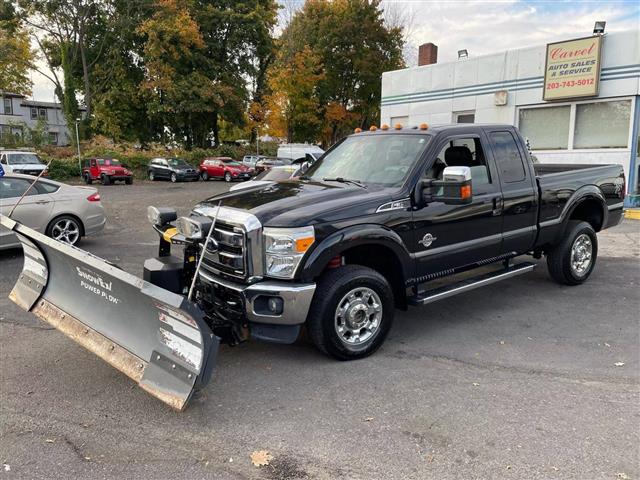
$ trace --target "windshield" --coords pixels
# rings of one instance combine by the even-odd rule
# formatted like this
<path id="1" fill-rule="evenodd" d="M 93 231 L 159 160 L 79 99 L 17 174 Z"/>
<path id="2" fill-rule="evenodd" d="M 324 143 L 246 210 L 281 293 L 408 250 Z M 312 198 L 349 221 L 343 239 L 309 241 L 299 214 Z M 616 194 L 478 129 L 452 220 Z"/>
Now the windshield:
<path id="1" fill-rule="evenodd" d="M 42 163 L 37 155 L 32 153 L 19 153 L 13 154 L 8 155 L 9 164 L 14 165 L 37 164 L 42 164 Z"/>
<path id="2" fill-rule="evenodd" d="M 404 134 L 383 134 L 381 135 L 365 135 L 348 137 L 334 149 L 327 153 L 310 167 L 305 176 L 313 180 L 320 181 L 331 178 L 339 178 L 356 181 L 367 184 L 396 187 L 402 184 L 411 168 L 422 153 L 432 138 L 428 135 Z"/>
<path id="3" fill-rule="evenodd" d="M 188 167 L 190 166 L 185 160 L 176 158 L 169 158 L 168 161 L 169 165 L 173 167 Z"/>
<path id="4" fill-rule="evenodd" d="M 121 166 L 121 164 L 119 160 L 113 159 L 98 159 L 97 161 L 98 165 L 117 166 Z"/>
<path id="5" fill-rule="evenodd" d="M 254 176 L 254 180 L 275 181 L 280 181 L 290 179 L 298 169 L 282 168 L 274 168 L 262 172 L 255 177 Z"/>

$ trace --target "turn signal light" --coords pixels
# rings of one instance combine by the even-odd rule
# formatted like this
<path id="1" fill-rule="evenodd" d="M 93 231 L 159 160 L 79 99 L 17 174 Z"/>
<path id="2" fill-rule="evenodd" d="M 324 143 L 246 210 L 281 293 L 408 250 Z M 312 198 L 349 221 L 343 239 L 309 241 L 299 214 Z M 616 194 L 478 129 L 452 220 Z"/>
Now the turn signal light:
<path id="1" fill-rule="evenodd" d="M 471 198 L 472 194 L 472 192 L 471 185 L 465 185 L 460 187 L 460 198 L 462 199 L 466 199 Z"/>
<path id="2" fill-rule="evenodd" d="M 369 130 L 372 131 L 376 131 L 377 129 L 378 128 L 374 125 L 370 126 Z"/>
<path id="3" fill-rule="evenodd" d="M 381 130 L 388 130 L 389 128 L 390 127 L 386 124 L 382 124 L 381 126 Z"/>
<path id="4" fill-rule="evenodd" d="M 295 241 L 295 248 L 296 252 L 302 253 L 306 252 L 313 243 L 314 241 L 314 237 L 305 237 L 307 238 L 303 238 L 297 239 Z"/>
<path id="5" fill-rule="evenodd" d="M 354 131 L 354 133 L 361 133 L 362 131 L 362 129 L 360 128 L 355 128 Z"/>
<path id="6" fill-rule="evenodd" d="M 429 127 L 427 123 L 424 123 L 420 124 L 419 128 L 421 129 L 419 130 L 427 130 Z"/>
<path id="7" fill-rule="evenodd" d="M 101 200 L 100 194 L 96 192 L 88 197 L 87 198 L 88 201 L 91 202 L 97 202 Z"/>
<path id="8" fill-rule="evenodd" d="M 397 130 L 401 130 L 402 129 L 402 125 L 400 124 L 395 124 L 394 128 Z"/>

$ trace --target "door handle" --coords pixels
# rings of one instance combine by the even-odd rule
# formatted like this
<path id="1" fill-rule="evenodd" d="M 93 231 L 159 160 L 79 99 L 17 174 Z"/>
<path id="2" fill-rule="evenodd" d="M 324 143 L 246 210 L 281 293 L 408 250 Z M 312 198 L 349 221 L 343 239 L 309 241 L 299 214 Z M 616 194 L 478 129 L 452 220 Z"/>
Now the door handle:
<path id="1" fill-rule="evenodd" d="M 50 202 L 46 200 L 39 200 L 35 202 L 36 204 L 40 205 L 44 204 L 48 204 Z"/>
<path id="2" fill-rule="evenodd" d="M 492 211 L 493 216 L 499 216 L 502 214 L 503 208 L 503 202 L 502 198 L 496 197 L 497 198 L 493 198 L 492 203 L 493 210 Z"/>

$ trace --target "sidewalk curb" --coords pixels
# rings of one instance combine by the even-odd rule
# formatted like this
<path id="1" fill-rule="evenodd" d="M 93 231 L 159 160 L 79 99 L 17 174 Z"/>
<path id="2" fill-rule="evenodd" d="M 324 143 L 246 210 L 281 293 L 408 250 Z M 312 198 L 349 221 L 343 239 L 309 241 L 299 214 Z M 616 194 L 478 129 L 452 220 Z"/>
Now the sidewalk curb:
<path id="1" fill-rule="evenodd" d="M 630 209 L 626 209 L 624 213 L 624 217 L 627 219 L 640 220 L 640 209 L 638 208 L 634 208 Z"/>

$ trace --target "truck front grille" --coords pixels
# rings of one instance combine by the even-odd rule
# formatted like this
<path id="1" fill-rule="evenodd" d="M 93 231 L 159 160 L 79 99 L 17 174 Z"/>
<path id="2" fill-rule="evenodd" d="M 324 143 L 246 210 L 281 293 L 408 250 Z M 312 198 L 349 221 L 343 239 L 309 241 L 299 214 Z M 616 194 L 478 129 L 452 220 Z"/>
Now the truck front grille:
<path id="1" fill-rule="evenodd" d="M 204 249 L 204 255 L 201 268 L 214 274 L 218 272 L 222 272 L 235 277 L 242 278 L 246 277 L 247 271 L 246 236 L 242 228 L 218 221 L 216 222 L 212 236 L 216 241 L 218 246 L 217 251 L 210 251 L 213 249 Z"/>

